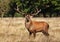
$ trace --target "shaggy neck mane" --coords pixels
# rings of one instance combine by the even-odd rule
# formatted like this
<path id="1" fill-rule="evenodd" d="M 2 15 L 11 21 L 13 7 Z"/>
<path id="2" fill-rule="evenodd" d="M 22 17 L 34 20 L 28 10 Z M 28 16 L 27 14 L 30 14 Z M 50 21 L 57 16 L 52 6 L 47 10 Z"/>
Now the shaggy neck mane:
<path id="1" fill-rule="evenodd" d="M 27 27 L 27 29 L 31 27 L 32 22 L 31 19 L 26 19 L 25 22 L 25 27 Z"/>

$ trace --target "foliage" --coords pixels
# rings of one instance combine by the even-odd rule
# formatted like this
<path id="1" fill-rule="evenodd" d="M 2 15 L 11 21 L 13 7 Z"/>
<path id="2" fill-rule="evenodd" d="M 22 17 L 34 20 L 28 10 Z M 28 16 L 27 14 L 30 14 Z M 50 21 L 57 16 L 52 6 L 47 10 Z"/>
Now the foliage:
<path id="1" fill-rule="evenodd" d="M 0 0 L 0 14 L 3 18 L 3 15 L 7 13 L 9 9 L 9 0 Z"/>
<path id="2" fill-rule="evenodd" d="M 35 13 L 39 10 L 41 9 L 41 12 L 37 14 L 38 16 L 42 13 L 45 18 L 46 16 L 47 15 L 51 16 L 50 17 L 54 14 L 56 13 L 56 16 L 59 16 L 60 10 L 60 0 L 3 0 L 5 1 L 0 0 L 0 9 L 1 7 L 0 11 L 2 14 L 3 12 L 1 12 L 3 9 L 4 13 L 5 15 L 5 12 L 6 14 L 7 12 L 6 16 L 9 16 L 7 14 L 9 14 L 13 15 L 11 16 L 14 17 L 14 16 L 17 11 L 14 9 L 17 9 L 18 6 L 20 12 L 21 11 L 24 13 L 28 13 L 26 14 L 30 13 L 28 14 Z M 21 14 L 19 12 L 16 16 L 20 16 Z M 48 12 L 50 14 L 47 14 Z M 4 3 L 6 4 L 3 4 Z M 8 4 L 9 4 L 9 5 L 8 6 Z M 20 14 L 20 15 L 19 15 L 19 14 Z"/>

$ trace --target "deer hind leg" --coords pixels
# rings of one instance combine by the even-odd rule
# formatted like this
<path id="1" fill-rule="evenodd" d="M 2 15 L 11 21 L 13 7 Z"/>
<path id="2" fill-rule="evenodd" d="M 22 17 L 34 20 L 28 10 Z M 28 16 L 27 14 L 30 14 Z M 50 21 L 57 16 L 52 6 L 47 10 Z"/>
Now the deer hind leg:
<path id="1" fill-rule="evenodd" d="M 42 32 L 45 36 L 49 36 L 48 30 L 44 30 L 46 31 L 42 31 Z"/>
<path id="2" fill-rule="evenodd" d="M 34 30 L 33 35 L 35 39 L 36 36 L 36 32 Z"/>

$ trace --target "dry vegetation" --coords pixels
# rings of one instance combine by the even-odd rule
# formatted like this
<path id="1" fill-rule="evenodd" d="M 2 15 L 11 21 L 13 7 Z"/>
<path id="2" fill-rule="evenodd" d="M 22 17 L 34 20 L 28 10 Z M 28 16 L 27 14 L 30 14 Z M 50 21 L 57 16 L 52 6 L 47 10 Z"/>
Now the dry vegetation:
<path id="1" fill-rule="evenodd" d="M 45 21 L 50 25 L 49 32 L 50 36 L 48 37 L 44 36 L 41 32 L 37 33 L 35 40 L 33 37 L 33 34 L 29 40 L 29 35 L 27 30 L 24 25 L 24 18 L 12 18 L 14 19 L 8 18 L 4 18 L 1 20 L 0 18 L 0 42 L 60 42 L 60 18 L 33 18 L 33 20 L 40 21 Z"/>

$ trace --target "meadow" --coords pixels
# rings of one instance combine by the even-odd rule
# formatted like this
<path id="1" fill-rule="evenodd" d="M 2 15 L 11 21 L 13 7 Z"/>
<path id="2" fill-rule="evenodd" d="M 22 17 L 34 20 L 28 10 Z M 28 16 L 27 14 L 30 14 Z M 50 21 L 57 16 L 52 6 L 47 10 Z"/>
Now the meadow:
<path id="1" fill-rule="evenodd" d="M 39 32 L 37 33 L 35 38 L 34 39 L 32 34 L 30 38 L 29 37 L 29 33 L 25 27 L 24 22 L 25 22 L 25 18 L 20 17 L 16 17 L 16 18 L 11 19 L 13 18 L 5 18 L 1 19 L 0 17 L 0 42 L 60 42 L 60 17 L 54 18 L 56 17 L 52 18 L 34 18 L 31 20 L 38 21 L 44 21 L 48 23 L 49 25 L 49 35 L 50 33 L 49 37 L 44 36 L 43 33 Z"/>

